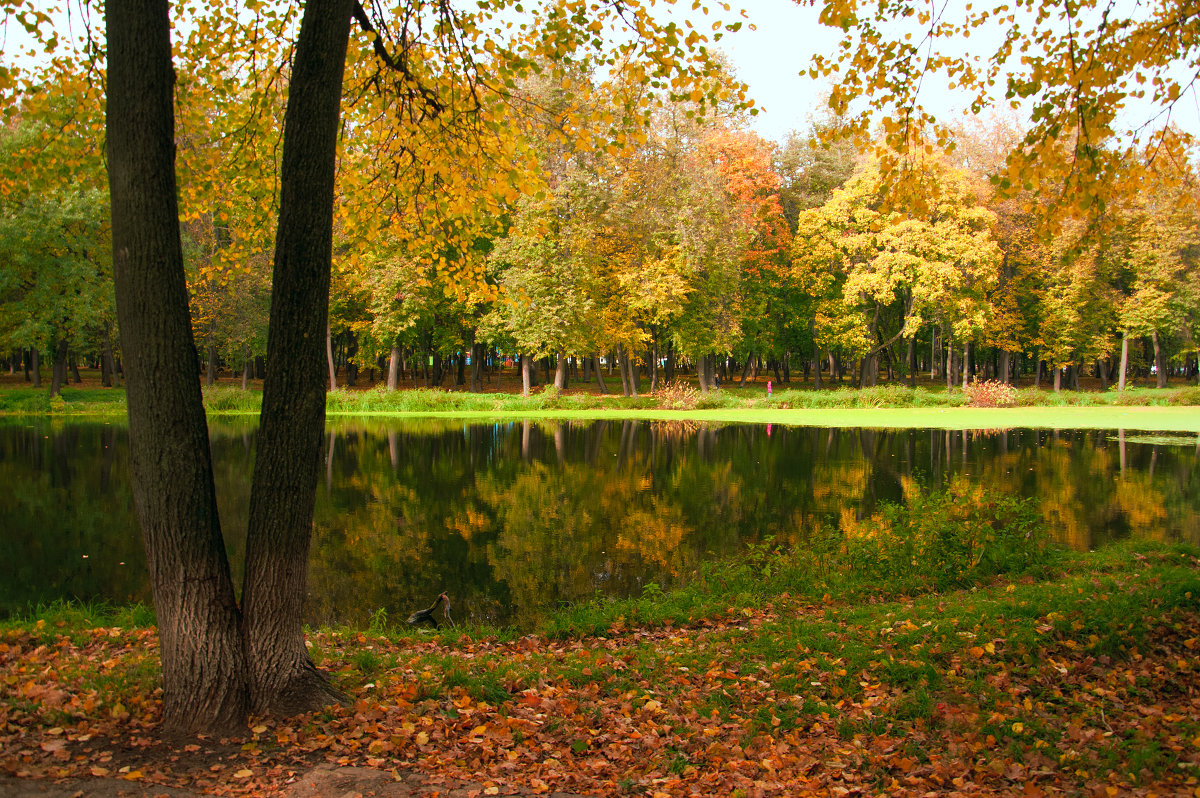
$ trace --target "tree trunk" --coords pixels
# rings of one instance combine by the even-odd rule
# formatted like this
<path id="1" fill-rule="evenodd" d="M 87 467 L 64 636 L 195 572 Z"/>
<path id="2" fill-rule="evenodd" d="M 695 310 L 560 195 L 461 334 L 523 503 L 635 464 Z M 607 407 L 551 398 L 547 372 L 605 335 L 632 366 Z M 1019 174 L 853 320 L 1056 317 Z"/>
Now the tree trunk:
<path id="1" fill-rule="evenodd" d="M 206 387 L 211 387 L 214 383 L 216 379 L 216 348 L 209 344 L 206 348 Z"/>
<path id="2" fill-rule="evenodd" d="M 559 354 L 554 376 L 554 387 L 559 390 L 565 390 L 567 383 L 567 372 L 568 358 L 563 354 Z"/>
<path id="3" fill-rule="evenodd" d="M 197 375 L 199 365 L 191 327 L 178 219 L 174 158 L 175 149 L 169 7 L 167 0 L 109 0 L 106 6 L 107 50 L 107 150 L 111 203 L 114 283 L 127 387 L 131 483 L 135 509 L 144 539 L 157 619 L 163 678 L 163 728 L 168 732 L 232 733 L 243 726 L 249 707 L 246 670 L 235 599 L 218 518 L 206 421 Z"/>
<path id="4" fill-rule="evenodd" d="M 607 395 L 609 393 L 604 380 L 601 364 L 598 356 L 594 356 L 593 361 L 597 384 L 600 390 L 601 394 Z"/>
<path id="5" fill-rule="evenodd" d="M 337 380 L 336 376 L 337 368 L 333 352 L 331 329 L 327 321 L 325 333 L 325 355 L 328 372 L 328 388 L 331 392 L 337 390 Z M 268 351 L 268 357 L 270 357 L 270 351 Z"/>
<path id="6" fill-rule="evenodd" d="M 622 387 L 622 396 L 626 397 L 630 396 L 630 390 L 628 377 L 628 373 L 626 367 L 626 357 L 622 348 L 614 358 L 618 363 L 619 371 Z"/>
<path id="7" fill-rule="evenodd" d="M 469 390 L 473 393 L 478 393 L 482 391 L 482 375 L 483 363 L 485 356 L 485 348 L 483 344 L 477 343 L 473 343 L 471 350 L 471 378 Z"/>
<path id="8" fill-rule="evenodd" d="M 269 370 L 265 381 L 250 502 L 243 601 L 252 711 L 289 716 L 343 699 L 311 662 L 304 641 L 302 613 L 325 414 L 325 390 L 322 374 L 321 331 L 327 330 L 332 248 L 332 218 L 342 82 L 353 0 L 306 0 L 297 43 L 284 122 L 279 221 L 276 236 L 268 347 Z"/>
<path id="9" fill-rule="evenodd" d="M 1168 376 L 1166 366 L 1166 361 L 1164 348 L 1160 344 L 1157 331 L 1153 331 L 1152 336 L 1156 374 L 1156 388 L 1163 389 L 1168 386 Z"/>
<path id="10" fill-rule="evenodd" d="M 244 350 L 244 355 L 242 381 L 242 389 L 247 390 L 249 381 L 253 367 L 253 363 L 248 346 Z"/>
<path id="11" fill-rule="evenodd" d="M 396 390 L 398 383 L 398 368 L 400 357 L 400 351 L 398 346 L 393 345 L 390 349 L 388 362 L 387 379 L 386 388 L 390 391 Z"/>
<path id="12" fill-rule="evenodd" d="M 65 337 L 58 339 L 54 346 L 54 360 L 53 364 L 50 391 L 50 397 L 60 396 L 62 387 L 67 379 L 67 355 L 68 343 Z"/>
<path id="13" fill-rule="evenodd" d="M 112 348 L 111 335 L 111 330 L 107 324 L 104 329 L 101 357 L 101 378 L 103 387 L 113 387 L 116 382 L 116 378 Z"/>
<path id="14" fill-rule="evenodd" d="M 1122 334 L 1121 352 L 1118 379 L 1118 391 L 1125 391 L 1128 363 L 1129 339 L 1128 330 L 1124 330 Z"/>
<path id="15" fill-rule="evenodd" d="M 917 362 L 916 339 L 916 335 L 909 337 L 907 343 L 907 354 L 908 384 L 911 389 L 916 387 Z"/>
<path id="16" fill-rule="evenodd" d="M 963 344 L 962 371 L 962 380 L 961 385 L 964 392 L 968 386 L 970 377 L 970 362 L 971 346 L 969 340 Z"/>
<path id="17" fill-rule="evenodd" d="M 79 372 L 77 355 L 73 352 L 68 352 L 67 359 L 68 364 L 71 374 L 72 381 L 77 385 L 83 383 Z"/>
<path id="18" fill-rule="evenodd" d="M 532 373 L 533 369 L 531 357 L 527 354 L 521 354 L 519 357 L 523 396 L 528 397 L 530 394 L 532 379 Z"/>

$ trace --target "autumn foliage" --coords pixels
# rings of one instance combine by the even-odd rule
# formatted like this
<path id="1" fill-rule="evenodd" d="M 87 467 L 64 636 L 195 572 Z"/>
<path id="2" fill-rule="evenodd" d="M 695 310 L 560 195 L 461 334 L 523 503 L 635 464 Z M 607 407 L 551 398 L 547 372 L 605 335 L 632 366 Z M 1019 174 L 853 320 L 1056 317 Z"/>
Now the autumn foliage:
<path id="1" fill-rule="evenodd" d="M 417 635 L 381 624 L 368 631 L 323 631 L 312 634 L 312 652 L 354 696 L 354 705 L 292 719 L 256 720 L 243 739 L 161 742 L 155 735 L 159 700 L 154 688 L 155 636 L 149 629 L 91 626 L 68 614 L 6 628 L 0 635 L 0 670 L 5 692 L 0 731 L 0 773 L 26 777 L 116 780 L 126 786 L 173 785 L 214 794 L 286 794 L 290 783 L 336 772 L 380 787 L 390 782 L 473 794 L 638 793 L 649 795 L 883 792 L 900 795 L 956 792 L 1023 795 L 1136 793 L 1183 794 L 1194 790 L 1200 728 L 1187 696 L 1200 686 L 1195 660 L 1200 561 L 1187 549 L 1119 549 L 1072 563 L 1050 582 L 1002 578 L 977 589 L 849 605 L 834 595 L 812 599 L 789 595 L 730 602 L 714 614 L 644 626 L 614 614 L 600 637 Z"/>

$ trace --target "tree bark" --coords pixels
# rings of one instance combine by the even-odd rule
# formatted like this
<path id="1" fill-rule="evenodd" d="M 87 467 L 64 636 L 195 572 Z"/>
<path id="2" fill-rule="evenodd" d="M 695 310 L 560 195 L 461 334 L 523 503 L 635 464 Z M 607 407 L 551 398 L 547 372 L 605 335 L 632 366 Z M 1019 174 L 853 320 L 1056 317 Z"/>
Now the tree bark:
<path id="1" fill-rule="evenodd" d="M 178 220 L 174 160 L 173 68 L 171 58 L 169 7 L 167 0 L 109 0 L 106 6 L 107 50 L 107 149 L 112 215 L 113 264 L 122 352 L 126 371 L 132 489 L 135 509 L 144 540 L 157 617 L 163 678 L 163 726 L 167 732 L 232 732 L 243 725 L 249 705 L 238 613 L 218 518 L 206 421 L 197 374 L 199 369 L 190 320 Z"/>
<path id="2" fill-rule="evenodd" d="M 216 348 L 211 344 L 206 347 L 206 386 L 211 387 L 216 380 Z"/>
<path id="3" fill-rule="evenodd" d="M 307 711 L 342 698 L 310 661 L 304 642 L 302 613 L 325 414 L 325 389 L 322 372 L 321 331 L 327 331 L 332 247 L 332 216 L 341 90 L 352 8 L 352 0 L 308 0 L 304 7 L 285 114 L 279 222 L 276 237 L 268 346 L 269 369 L 264 385 L 256 461 L 251 492 L 243 599 L 251 704 L 254 712 L 284 715 Z"/>
<path id="4" fill-rule="evenodd" d="M 474 393 L 478 393 L 482 391 L 482 375 L 483 363 L 485 356 L 485 348 L 483 344 L 477 343 L 473 343 L 471 350 L 471 371 L 470 392 Z"/>
<path id="5" fill-rule="evenodd" d="M 567 370 L 568 360 L 565 354 L 559 353 L 558 360 L 554 375 L 554 387 L 560 391 L 565 389 L 567 384 Z"/>
<path id="6" fill-rule="evenodd" d="M 532 363 L 529 354 L 521 354 L 519 357 L 523 396 L 528 397 L 530 394 L 532 379 Z"/>
<path id="7" fill-rule="evenodd" d="M 1122 334 L 1122 341 L 1118 380 L 1118 391 L 1125 391 L 1128 362 L 1129 340 L 1129 334 L 1127 329 Z"/>
<path id="8" fill-rule="evenodd" d="M 67 379 L 67 357 L 68 343 L 65 337 L 58 339 L 54 346 L 54 360 L 52 368 L 51 384 L 49 393 L 50 397 L 60 396 L 62 387 Z"/>
<path id="9" fill-rule="evenodd" d="M 396 390 L 398 382 L 398 368 L 400 356 L 399 346 L 393 345 L 390 349 L 386 384 L 387 390 L 392 391 Z"/>
<path id="10" fill-rule="evenodd" d="M 1160 344 L 1157 331 L 1153 331 L 1152 338 L 1156 375 L 1156 388 L 1163 389 L 1168 386 L 1168 376 L 1166 366 L 1166 361 L 1164 348 Z"/>
<path id="11" fill-rule="evenodd" d="M 604 381 L 601 364 L 598 355 L 593 357 L 593 360 L 595 373 L 598 387 L 603 395 L 607 395 L 609 392 Z"/>
<path id="12" fill-rule="evenodd" d="M 325 355 L 328 372 L 328 386 L 330 391 L 335 391 L 337 388 L 337 380 L 336 376 L 337 368 L 333 350 L 331 328 L 327 321 L 325 331 Z M 270 350 L 267 355 L 270 357 Z"/>

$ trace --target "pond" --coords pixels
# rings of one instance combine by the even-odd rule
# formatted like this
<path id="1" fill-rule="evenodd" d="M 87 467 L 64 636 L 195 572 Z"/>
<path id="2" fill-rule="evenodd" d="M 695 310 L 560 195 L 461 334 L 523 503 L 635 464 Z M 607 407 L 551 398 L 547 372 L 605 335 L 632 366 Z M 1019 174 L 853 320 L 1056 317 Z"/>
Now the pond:
<path id="1" fill-rule="evenodd" d="M 323 475 L 318 490 L 306 614 L 310 623 L 364 622 L 381 608 L 395 622 L 445 590 L 455 599 L 455 618 L 517 624 L 549 607 L 602 594 L 622 596 L 684 580 L 707 559 L 728 556 L 763 541 L 798 544 L 816 524 L 832 524 L 846 530 L 887 502 L 902 503 L 916 492 L 954 488 L 968 495 L 980 487 L 1035 498 L 1053 533 L 1068 546 L 1086 550 L 1126 536 L 1200 543 L 1200 445 L 1195 434 L 1144 435 L 1114 431 L 1009 430 L 1005 431 L 886 430 L 622 421 L 469 423 L 427 420 L 368 424 L 336 422 L 328 429 Z M 151 603 L 145 561 L 133 515 L 127 472 L 127 429 L 121 424 L 34 421 L 0 424 L 0 616 L 59 598 Z M 223 530 L 239 584 L 253 459 L 254 424 L 216 420 L 210 428 Z"/>

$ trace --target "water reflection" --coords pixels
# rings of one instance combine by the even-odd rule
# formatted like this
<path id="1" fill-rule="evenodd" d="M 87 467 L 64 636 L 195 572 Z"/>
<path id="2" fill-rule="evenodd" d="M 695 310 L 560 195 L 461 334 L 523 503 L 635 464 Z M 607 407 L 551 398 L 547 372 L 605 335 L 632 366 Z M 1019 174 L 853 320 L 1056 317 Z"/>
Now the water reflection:
<path id="1" fill-rule="evenodd" d="M 1085 549 L 1125 536 L 1200 542 L 1200 445 L 1195 436 L 1137 436 L 1105 431 L 981 431 L 834 429 L 624 421 L 476 424 L 423 422 L 332 425 L 328 433 L 324 476 L 318 490 L 307 615 L 312 623 L 364 620 L 377 609 L 398 620 L 446 589 L 455 600 L 455 616 L 507 623 L 581 596 L 638 594 L 649 581 L 668 585 L 693 573 L 706 558 L 719 557 L 766 539 L 798 544 L 815 524 L 833 523 L 848 531 L 886 502 L 903 502 L 920 492 L 948 486 L 967 497 L 980 485 L 1034 498 L 1061 541 Z M 133 517 L 126 471 L 127 435 L 120 425 L 35 423 L 0 426 L 0 474 L 8 488 L 0 498 L 1 613 L 66 596 L 122 602 L 149 600 L 145 564 Z M 222 522 L 235 571 L 241 569 L 253 457 L 254 427 L 225 421 L 212 424 L 211 437 Z"/>

